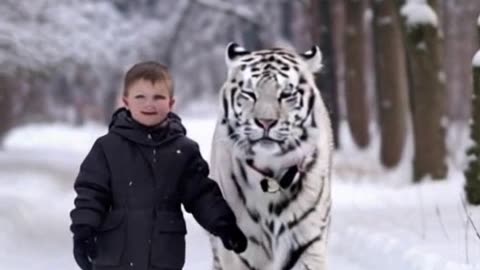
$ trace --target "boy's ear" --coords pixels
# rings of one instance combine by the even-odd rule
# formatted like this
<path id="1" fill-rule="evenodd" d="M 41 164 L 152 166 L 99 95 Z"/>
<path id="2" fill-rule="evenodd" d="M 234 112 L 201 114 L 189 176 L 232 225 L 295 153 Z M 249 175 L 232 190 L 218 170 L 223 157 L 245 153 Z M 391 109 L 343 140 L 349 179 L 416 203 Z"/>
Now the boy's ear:
<path id="1" fill-rule="evenodd" d="M 174 97 L 170 98 L 169 104 L 169 108 L 172 109 L 172 108 L 175 103 L 175 99 L 173 98 Z"/>
<path id="2" fill-rule="evenodd" d="M 122 101 L 125 107 L 128 109 L 128 101 L 126 97 L 124 95 L 122 98 Z"/>

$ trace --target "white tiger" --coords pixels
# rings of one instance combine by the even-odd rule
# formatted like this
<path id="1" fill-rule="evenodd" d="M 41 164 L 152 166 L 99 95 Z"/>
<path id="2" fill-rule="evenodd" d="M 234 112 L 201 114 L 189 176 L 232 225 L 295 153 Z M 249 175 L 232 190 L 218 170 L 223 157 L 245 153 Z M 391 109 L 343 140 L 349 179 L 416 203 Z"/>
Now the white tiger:
<path id="1" fill-rule="evenodd" d="M 248 249 L 239 255 L 224 249 L 217 237 L 212 239 L 214 258 L 214 270 L 307 270 L 326 270 L 326 247 L 331 205 L 330 184 L 331 156 L 333 151 L 331 125 L 325 105 L 314 81 L 313 73 L 321 68 L 321 52 L 317 46 L 300 55 L 284 49 L 274 49 L 249 52 L 233 42 L 226 49 L 226 61 L 228 68 L 228 77 L 221 90 L 220 96 L 221 110 L 214 134 L 211 158 L 212 178 L 218 182 L 227 201 L 235 213 L 239 226 L 248 238 Z"/>

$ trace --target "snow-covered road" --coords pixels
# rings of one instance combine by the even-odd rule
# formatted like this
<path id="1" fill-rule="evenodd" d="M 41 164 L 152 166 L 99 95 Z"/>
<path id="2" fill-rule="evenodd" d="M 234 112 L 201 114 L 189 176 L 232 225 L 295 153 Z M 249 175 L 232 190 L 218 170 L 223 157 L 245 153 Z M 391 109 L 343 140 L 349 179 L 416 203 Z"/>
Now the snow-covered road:
<path id="1" fill-rule="evenodd" d="M 384 176 L 377 171 L 371 160 L 361 160 L 363 181 L 348 176 L 349 160 L 340 158 L 334 174 L 333 193 L 332 225 L 329 247 L 330 270 L 480 270 L 480 240 L 472 226 L 480 227 L 480 207 L 462 208 L 463 177 L 460 171 L 452 171 L 447 181 L 417 185 L 379 182 Z M 46 270 L 63 270 L 76 269 L 71 253 L 71 235 L 68 230 L 70 210 L 73 206 L 74 195 L 72 185 L 80 163 L 96 137 L 104 132 L 103 128 L 85 127 L 81 129 L 57 126 L 34 126 L 15 131 L 7 140 L 6 150 L 0 151 L 0 269 L 17 270 L 31 269 Z M 190 215 L 186 215 L 188 223 L 186 270 L 196 270 L 209 269 L 211 257 L 207 236 Z M 195 138 L 200 144 L 203 155 L 208 159 L 213 120 L 186 121 L 188 130 L 195 130 Z M 467 214 L 471 217 L 473 224 L 468 223 Z M 348 159 L 354 155 L 348 152 Z"/>
<path id="2" fill-rule="evenodd" d="M 64 153 L 44 153 L 44 158 L 39 159 L 37 151 L 27 151 L 13 152 L 0 152 L 0 228 L 0 261 L 7 265 L 5 269 L 16 270 L 31 269 L 32 262 L 36 263 L 34 269 L 43 270 L 53 270 L 76 269 L 71 254 L 71 236 L 68 230 L 69 220 L 69 212 L 73 205 L 74 194 L 72 190 L 72 184 L 80 157 L 72 155 L 67 159 Z M 188 227 L 187 244 L 187 261 L 185 270 L 210 270 L 211 256 L 207 234 L 199 227 L 190 215 L 186 215 Z M 361 270 L 367 268 L 362 268 L 343 254 L 337 254 L 333 253 L 330 257 L 332 269 L 343 270 Z"/>
<path id="3" fill-rule="evenodd" d="M 0 224 L 0 260 L 7 265 L 5 269 L 16 270 L 30 269 L 31 261 L 35 261 L 35 269 L 41 270 L 64 269 L 76 269 L 71 254 L 71 236 L 68 230 L 69 214 L 73 200 L 72 184 L 81 156 L 55 152 L 45 153 L 44 158 L 31 158 L 39 154 L 35 151 L 8 152 L 0 152 Z M 390 213 L 385 206 L 368 205 L 357 198 L 364 190 L 367 196 L 381 196 L 370 191 L 366 191 L 367 187 L 344 184 L 336 184 L 332 193 L 337 202 L 333 212 L 333 221 L 330 239 L 330 253 L 329 257 L 331 269 L 340 270 L 386 269 L 393 270 L 427 269 L 436 270 L 479 269 L 477 268 L 457 268 L 461 265 L 454 264 L 449 268 L 438 268 L 439 264 L 446 261 L 437 255 L 423 252 L 411 243 L 413 239 L 398 239 L 391 235 L 392 229 L 385 228 L 391 225 L 411 231 L 411 238 L 422 234 L 420 223 L 415 222 L 415 216 L 421 216 L 418 211 L 404 207 L 404 217 L 396 215 L 400 210 Z M 207 236 L 190 215 L 186 215 L 188 227 L 187 244 L 187 261 L 185 270 L 196 270 L 209 269 L 211 257 Z M 477 246 L 475 254 L 478 254 L 478 244 L 472 239 L 472 250 Z M 457 249 L 463 247 L 457 246 L 450 248 Z M 25 260 L 26 256 L 32 260 Z"/>

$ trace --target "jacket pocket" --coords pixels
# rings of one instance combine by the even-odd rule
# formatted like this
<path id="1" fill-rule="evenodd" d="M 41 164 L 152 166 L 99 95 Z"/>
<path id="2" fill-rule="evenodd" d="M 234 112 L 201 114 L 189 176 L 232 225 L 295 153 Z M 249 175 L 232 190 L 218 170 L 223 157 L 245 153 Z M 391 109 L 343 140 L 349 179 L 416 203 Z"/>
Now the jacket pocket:
<path id="1" fill-rule="evenodd" d="M 121 255 L 123 251 L 126 234 L 126 228 L 124 220 L 125 218 L 125 212 L 122 210 L 116 210 L 109 213 L 108 214 L 101 225 L 97 230 L 96 242 L 97 252 L 97 256 L 94 261 L 94 265 L 105 266 L 116 266 L 120 265 Z"/>
<path id="2" fill-rule="evenodd" d="M 185 243 L 186 225 L 181 212 L 158 212 L 154 226 L 151 250 L 151 264 L 156 267 L 165 268 L 182 269 L 185 262 Z"/>

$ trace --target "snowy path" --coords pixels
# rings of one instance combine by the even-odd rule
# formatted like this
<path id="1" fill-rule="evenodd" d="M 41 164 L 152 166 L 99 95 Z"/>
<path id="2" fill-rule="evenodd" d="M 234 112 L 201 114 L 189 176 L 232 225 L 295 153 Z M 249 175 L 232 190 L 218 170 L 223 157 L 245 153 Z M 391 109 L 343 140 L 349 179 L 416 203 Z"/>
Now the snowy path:
<path id="1" fill-rule="evenodd" d="M 465 260 L 457 257 L 464 256 L 464 243 L 455 239 L 463 239 L 462 231 L 439 230 L 441 224 L 427 219 L 427 206 L 423 210 L 415 206 L 413 198 L 418 197 L 418 191 L 402 193 L 406 200 L 400 205 L 385 199 L 393 196 L 388 192 L 369 190 L 372 186 L 341 184 L 334 184 L 333 193 L 334 202 L 332 230 L 330 240 L 330 270 L 476 270 L 480 268 L 453 262 Z M 8 152 L 0 152 L 0 234 L 0 262 L 8 267 L 0 269 L 16 270 L 31 269 L 31 262 L 35 261 L 35 270 L 61 270 L 76 269 L 71 256 L 71 236 L 68 230 L 69 214 L 73 200 L 72 183 L 81 159 L 80 155 L 52 152 L 39 159 L 38 153 L 30 151 L 20 152 Z M 190 215 L 186 215 L 189 233 L 187 237 L 187 262 L 184 270 L 196 270 L 209 269 L 211 255 L 207 236 L 201 228 L 195 223 Z M 440 254 L 450 254 L 446 257 L 425 251 L 429 248 L 421 245 L 436 241 L 440 242 L 445 239 L 449 239 L 448 245 L 439 244 Z M 471 236 L 469 251 L 470 261 L 478 261 L 480 250 L 478 242 Z M 459 211 L 450 211 L 459 216 L 444 216 L 442 222 L 450 229 L 449 223 L 461 223 L 462 219 Z M 442 211 L 451 206 L 440 203 L 439 207 Z M 424 201 L 435 201 L 435 198 L 426 196 Z M 377 204 L 383 200 L 386 204 Z M 422 214 L 425 220 L 420 222 Z"/>
<path id="2" fill-rule="evenodd" d="M 29 158 L 36 154 L 33 152 L 27 151 L 22 153 L 0 152 L 0 184 L 2 188 L 0 192 L 0 241 L 2 248 L 0 252 L 0 261 L 10 267 L 4 269 L 15 270 L 30 269 L 32 261 L 36 261 L 34 269 L 43 270 L 53 270 L 76 269 L 71 254 L 71 237 L 68 230 L 69 218 L 68 214 L 71 208 L 74 194 L 71 189 L 72 180 L 77 170 L 76 166 L 80 161 L 78 156 L 67 159 L 51 154 L 42 159 Z M 207 236 L 190 215 L 186 215 L 188 227 L 187 244 L 187 261 L 185 270 L 196 270 L 209 269 L 211 256 Z M 357 263 L 350 261 L 342 254 L 332 254 L 330 258 L 333 270 L 361 270 L 367 268 L 359 268 Z M 27 257 L 32 260 L 23 260 Z"/>
<path id="3" fill-rule="evenodd" d="M 375 156 L 369 158 L 348 149 L 337 155 L 332 192 L 333 204 L 332 214 L 333 218 L 329 247 L 330 270 L 480 270 L 480 238 L 468 222 L 467 213 L 480 228 L 480 207 L 462 208 L 463 183 L 463 174 L 457 168 L 450 173 L 448 181 L 428 182 L 418 185 L 405 184 L 406 177 L 396 177 L 405 183 L 386 181 L 388 175 L 377 166 Z M 15 131 L 8 139 L 6 151 L 0 151 L 0 269 L 17 270 L 31 269 L 40 270 L 77 270 L 71 255 L 71 235 L 68 230 L 69 212 L 73 205 L 73 181 L 81 161 L 97 137 L 105 132 L 104 127 L 90 126 L 80 128 L 33 125 Z M 209 270 L 211 254 L 207 237 L 201 228 L 193 222 L 190 215 L 186 215 L 188 222 L 186 270 Z M 202 153 L 207 160 L 214 121 L 210 119 L 187 119 L 186 124 L 188 130 L 196 131 L 191 136 L 200 144 Z"/>

